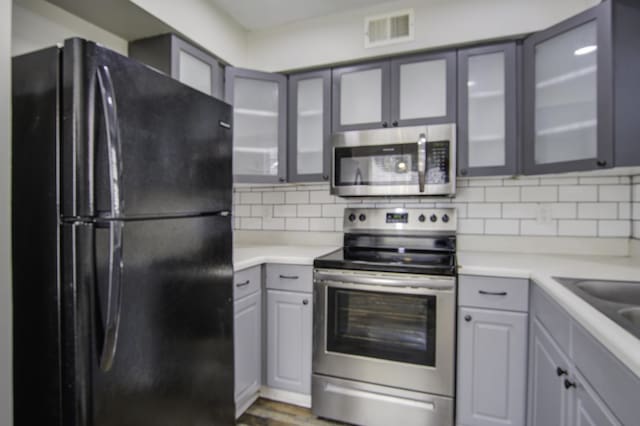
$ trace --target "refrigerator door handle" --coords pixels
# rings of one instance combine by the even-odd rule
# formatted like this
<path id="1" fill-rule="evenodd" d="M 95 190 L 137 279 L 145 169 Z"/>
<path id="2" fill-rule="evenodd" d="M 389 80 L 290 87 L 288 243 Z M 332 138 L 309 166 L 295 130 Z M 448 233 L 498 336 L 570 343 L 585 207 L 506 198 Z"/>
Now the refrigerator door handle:
<path id="1" fill-rule="evenodd" d="M 124 202 L 120 184 L 122 177 L 122 151 L 117 111 L 117 105 L 113 83 L 110 72 L 108 67 L 104 65 L 97 66 L 97 79 L 102 103 L 106 133 L 108 154 L 111 208 L 110 218 L 120 218 L 122 211 Z"/>
<path id="2" fill-rule="evenodd" d="M 120 326 L 122 298 L 122 271 L 123 267 L 122 252 L 122 232 L 124 224 L 119 221 L 114 221 L 110 223 L 110 244 L 109 267 L 106 326 L 105 325 L 104 339 L 100 356 L 100 369 L 105 372 L 111 370 L 116 352 L 118 336 Z"/>

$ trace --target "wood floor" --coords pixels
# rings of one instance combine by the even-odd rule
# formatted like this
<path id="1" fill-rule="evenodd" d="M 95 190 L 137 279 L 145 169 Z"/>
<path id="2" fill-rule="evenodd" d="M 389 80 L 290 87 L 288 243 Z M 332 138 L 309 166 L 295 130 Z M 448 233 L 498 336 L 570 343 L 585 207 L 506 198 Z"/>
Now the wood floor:
<path id="1" fill-rule="evenodd" d="M 238 419 L 237 426 L 283 426 L 304 425 L 319 426 L 344 425 L 344 424 L 321 419 L 314 416 L 309 409 L 260 398 Z"/>

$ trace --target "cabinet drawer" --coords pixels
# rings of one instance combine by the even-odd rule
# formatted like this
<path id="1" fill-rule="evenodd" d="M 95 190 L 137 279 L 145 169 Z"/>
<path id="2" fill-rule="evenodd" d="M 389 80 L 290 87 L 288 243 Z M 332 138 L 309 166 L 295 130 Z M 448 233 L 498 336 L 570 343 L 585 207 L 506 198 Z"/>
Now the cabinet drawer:
<path id="1" fill-rule="evenodd" d="M 523 279 L 505 278 L 478 276 L 459 276 L 459 305 L 465 306 L 526 312 L 528 311 L 528 279 Z"/>
<path id="2" fill-rule="evenodd" d="M 312 267 L 305 265 L 267 264 L 266 269 L 266 288 L 271 289 L 301 292 L 307 292 L 311 293 L 313 290 Z"/>
<path id="3" fill-rule="evenodd" d="M 589 333 L 573 322 L 573 349 L 572 357 L 577 368 L 611 409 L 622 423 L 626 425 L 637 424 L 640 413 L 640 408 L 638 404 L 638 398 L 640 394 L 640 379 L 632 372 L 626 368 L 623 364 Z"/>
<path id="4" fill-rule="evenodd" d="M 245 269 L 234 273 L 234 286 L 233 290 L 234 294 L 234 301 L 260 290 L 261 286 L 261 266 L 256 266 L 251 268 Z"/>
<path id="5" fill-rule="evenodd" d="M 534 283 L 532 286 L 531 299 L 532 314 L 541 322 L 554 340 L 566 354 L 570 354 L 570 332 L 571 320 L 566 311 L 550 299 L 539 286 Z"/>

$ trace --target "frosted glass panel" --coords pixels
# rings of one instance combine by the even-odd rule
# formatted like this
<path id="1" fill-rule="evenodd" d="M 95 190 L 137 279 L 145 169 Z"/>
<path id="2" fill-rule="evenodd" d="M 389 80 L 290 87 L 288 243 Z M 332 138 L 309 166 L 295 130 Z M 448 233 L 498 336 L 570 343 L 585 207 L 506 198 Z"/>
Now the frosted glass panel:
<path id="1" fill-rule="evenodd" d="M 302 80 L 298 82 L 297 93 L 297 174 L 320 174 L 323 170 L 323 144 L 324 140 L 323 129 L 323 78 L 313 78 L 315 79 Z"/>
<path id="2" fill-rule="evenodd" d="M 469 167 L 487 167 L 504 166 L 506 162 L 505 147 L 505 68 L 504 53 L 500 52 L 470 57 L 468 61 L 468 133 Z"/>
<path id="3" fill-rule="evenodd" d="M 207 94 L 212 96 L 212 89 L 211 85 L 212 81 L 212 70 L 210 64 L 205 62 L 182 50 L 179 50 L 179 81 Z"/>
<path id="4" fill-rule="evenodd" d="M 373 70 L 359 71 L 341 75 L 340 98 L 340 125 L 348 125 L 382 122 L 382 69 L 371 69 Z"/>
<path id="5" fill-rule="evenodd" d="M 276 176 L 278 172 L 278 128 L 279 116 L 278 107 L 279 93 L 278 84 L 275 82 L 236 77 L 234 83 L 234 154 L 233 158 L 234 174 L 243 175 L 267 175 Z"/>
<path id="6" fill-rule="evenodd" d="M 535 47 L 535 163 L 542 164 L 595 158 L 597 154 L 597 33 L 596 22 L 592 21 L 539 44 Z"/>
<path id="7" fill-rule="evenodd" d="M 400 65 L 400 119 L 404 120 L 409 119 L 437 117 L 445 116 L 447 103 L 446 96 L 446 60 L 434 60 Z"/>

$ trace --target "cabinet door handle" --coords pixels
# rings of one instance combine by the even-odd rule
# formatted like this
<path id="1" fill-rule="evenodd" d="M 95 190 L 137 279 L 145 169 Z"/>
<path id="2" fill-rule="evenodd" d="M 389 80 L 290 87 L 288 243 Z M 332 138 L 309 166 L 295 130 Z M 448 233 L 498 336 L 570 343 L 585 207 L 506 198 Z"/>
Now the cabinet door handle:
<path id="1" fill-rule="evenodd" d="M 386 128 L 388 127 L 388 123 L 386 121 L 382 123 L 382 127 Z"/>
<path id="2" fill-rule="evenodd" d="M 607 161 L 605 160 L 598 160 L 597 162 L 597 166 L 601 167 L 605 167 L 607 165 Z"/>
<path id="3" fill-rule="evenodd" d="M 467 169 L 462 169 L 461 168 L 460 173 L 462 176 L 466 176 L 468 172 Z"/>
<path id="4" fill-rule="evenodd" d="M 399 123 L 397 122 L 399 121 L 393 121 L 392 124 L 394 127 L 397 127 Z"/>
<path id="5" fill-rule="evenodd" d="M 567 379 L 564 380 L 564 385 L 565 389 L 569 389 L 573 387 L 573 388 L 577 388 L 577 386 L 575 382 L 572 382 Z"/>
<path id="6" fill-rule="evenodd" d="M 282 279 L 288 279 L 295 280 L 299 279 L 299 276 L 290 276 L 284 275 L 280 275 L 278 276 Z"/>
<path id="7" fill-rule="evenodd" d="M 466 315 L 465 314 L 464 319 L 466 322 L 470 322 L 472 319 L 471 315 Z"/>
<path id="8" fill-rule="evenodd" d="M 568 371 L 564 369 L 560 368 L 562 367 L 557 367 L 556 372 L 558 377 L 559 376 L 568 375 Z"/>
<path id="9" fill-rule="evenodd" d="M 322 176 L 323 180 L 328 180 L 329 178 L 329 176 L 328 175 L 324 175 Z"/>
<path id="10" fill-rule="evenodd" d="M 308 299 L 305 299 L 302 301 L 303 305 L 308 305 L 309 302 Z"/>
<path id="11" fill-rule="evenodd" d="M 236 283 L 236 287 L 238 287 L 238 288 L 246 286 L 250 284 L 250 280 L 246 280 L 245 282 L 240 283 Z"/>
<path id="12" fill-rule="evenodd" d="M 279 182 L 283 183 L 284 181 L 285 183 L 285 178 L 281 177 L 279 178 Z"/>
<path id="13" fill-rule="evenodd" d="M 507 294 L 507 292 L 494 292 L 482 290 L 478 290 L 479 294 L 483 295 L 498 296 L 506 296 Z"/>

